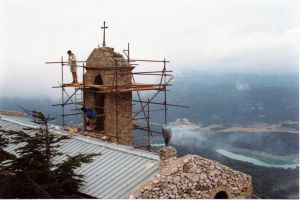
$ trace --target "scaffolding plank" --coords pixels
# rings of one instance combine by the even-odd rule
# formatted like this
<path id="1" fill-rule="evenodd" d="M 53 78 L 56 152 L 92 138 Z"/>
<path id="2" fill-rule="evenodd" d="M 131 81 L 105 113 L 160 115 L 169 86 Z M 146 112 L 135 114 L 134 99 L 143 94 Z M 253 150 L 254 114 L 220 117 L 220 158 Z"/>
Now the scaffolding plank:
<path id="1" fill-rule="evenodd" d="M 157 87 L 152 86 L 154 87 L 139 88 L 135 88 L 121 89 L 106 89 L 97 91 L 89 90 L 85 90 L 88 91 L 98 93 L 112 93 L 116 92 L 120 93 L 125 92 L 143 91 L 152 90 L 164 90 L 164 88 L 162 87 L 155 86 Z"/>
<path id="2" fill-rule="evenodd" d="M 135 84 L 119 86 L 111 85 L 93 85 L 95 84 L 86 85 L 86 88 L 92 89 L 96 89 L 99 91 L 93 91 L 91 90 L 90 92 L 102 93 L 121 92 L 132 92 L 137 91 L 156 90 L 165 90 L 166 85 L 167 86 L 170 86 L 170 84 L 153 84 L 139 83 L 135 83 Z"/>
<path id="3" fill-rule="evenodd" d="M 133 91 L 152 90 L 163 89 L 163 87 L 167 86 L 171 86 L 171 84 L 156 84 L 138 83 L 134 83 L 136 84 L 126 85 L 121 85 L 117 86 L 113 85 L 96 85 L 94 84 L 86 85 L 85 88 L 96 89 L 98 89 L 102 91 L 112 91 L 116 92 L 116 89 L 118 89 L 118 92 L 128 92 Z M 69 87 L 80 88 L 80 89 L 84 88 L 83 84 L 81 83 L 64 83 L 63 85 L 57 86 L 52 87 L 54 88 Z"/>
<path id="4" fill-rule="evenodd" d="M 134 84 L 126 85 L 117 85 L 119 86 L 113 85 L 102 85 L 90 84 L 85 86 L 88 87 L 98 89 L 104 89 L 111 88 L 109 89 L 118 88 L 123 88 L 127 89 L 131 88 L 142 87 L 159 86 L 171 86 L 171 84 L 156 84 L 140 83 L 132 83 Z"/>
<path id="5" fill-rule="evenodd" d="M 64 84 L 57 86 L 51 87 L 54 88 L 68 87 L 83 88 L 83 84 L 81 83 L 64 83 Z"/>

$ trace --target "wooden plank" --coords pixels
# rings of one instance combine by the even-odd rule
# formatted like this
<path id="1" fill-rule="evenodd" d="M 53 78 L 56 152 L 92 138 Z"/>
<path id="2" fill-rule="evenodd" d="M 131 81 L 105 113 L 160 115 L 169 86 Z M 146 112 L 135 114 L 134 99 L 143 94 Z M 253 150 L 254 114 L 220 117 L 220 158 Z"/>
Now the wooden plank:
<path id="1" fill-rule="evenodd" d="M 27 114 L 23 112 L 10 111 L 4 110 L 0 110 L 0 115 L 15 116 L 19 117 L 23 117 L 27 116 Z"/>
<path id="2" fill-rule="evenodd" d="M 69 87 L 83 88 L 83 84 L 81 83 L 66 83 L 61 86 L 62 85 L 59 86 L 55 86 L 51 88 L 54 88 Z"/>
<path id="3" fill-rule="evenodd" d="M 92 92 L 101 93 L 120 92 L 132 92 L 137 91 L 156 90 L 164 90 L 165 85 L 166 86 L 170 86 L 170 84 L 160 84 L 162 85 L 156 84 L 137 83 L 130 85 L 118 86 L 118 87 L 110 85 L 97 85 L 93 84 L 89 85 L 86 85 L 85 89 L 96 89 L 99 91 L 90 91 Z M 84 88 L 82 84 L 83 83 L 74 84 L 76 83 L 67 83 L 60 86 L 56 86 L 52 88 L 69 87 L 73 87 L 82 89 Z"/>

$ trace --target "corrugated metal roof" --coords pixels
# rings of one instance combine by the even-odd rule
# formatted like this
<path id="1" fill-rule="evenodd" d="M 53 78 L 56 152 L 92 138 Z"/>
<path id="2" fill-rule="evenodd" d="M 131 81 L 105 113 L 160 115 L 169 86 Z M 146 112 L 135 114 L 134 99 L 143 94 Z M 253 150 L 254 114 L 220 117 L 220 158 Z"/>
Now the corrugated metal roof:
<path id="1" fill-rule="evenodd" d="M 98 198 L 114 199 L 119 198 L 128 198 L 128 195 L 144 183 L 150 178 L 155 176 L 157 174 L 159 165 L 159 157 L 157 154 L 135 149 L 131 147 L 113 144 L 96 139 L 76 134 L 70 134 L 64 131 L 55 129 L 54 126 L 50 126 L 50 131 L 57 134 L 67 134 L 71 136 L 71 139 L 62 142 L 59 150 L 63 153 L 63 155 L 55 157 L 55 162 L 61 161 L 67 157 L 67 155 L 74 155 L 78 153 L 100 153 L 101 155 L 94 157 L 93 163 L 83 164 L 82 167 L 76 170 L 77 173 L 84 175 L 85 185 L 81 187 L 79 191 L 85 194 Z M 24 118 L 8 116 L 0 116 L 0 125 L 3 129 L 10 130 L 20 130 L 26 127 L 36 128 L 38 125 L 31 122 L 29 118 Z M 23 144 L 18 144 L 16 145 L 9 145 L 5 150 L 12 152 Z M 26 132 L 35 133 L 31 130 L 27 130 Z"/>

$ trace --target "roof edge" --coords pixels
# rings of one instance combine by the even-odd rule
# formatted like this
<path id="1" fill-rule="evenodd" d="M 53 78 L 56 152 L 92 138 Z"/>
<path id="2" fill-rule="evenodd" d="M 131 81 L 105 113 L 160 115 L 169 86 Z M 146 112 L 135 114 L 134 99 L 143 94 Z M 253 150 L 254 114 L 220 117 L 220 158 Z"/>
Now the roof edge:
<path id="1" fill-rule="evenodd" d="M 56 127 L 62 128 L 61 127 L 53 124 L 49 124 L 49 130 L 54 133 L 56 134 L 63 135 L 67 135 L 71 136 L 71 138 L 77 139 L 88 143 L 102 146 L 119 151 L 128 153 L 142 157 L 143 157 L 154 160 L 159 160 L 159 156 L 157 153 L 144 151 L 145 150 L 135 149 L 133 147 L 117 144 L 115 144 L 111 143 L 87 136 L 85 136 L 75 133 L 70 133 L 66 131 L 57 129 Z M 29 122 L 21 119 L 16 119 L 1 115 L 0 114 L 0 119 L 7 121 L 24 126 L 30 127 L 33 128 L 38 128 L 41 126 L 33 122 Z"/>

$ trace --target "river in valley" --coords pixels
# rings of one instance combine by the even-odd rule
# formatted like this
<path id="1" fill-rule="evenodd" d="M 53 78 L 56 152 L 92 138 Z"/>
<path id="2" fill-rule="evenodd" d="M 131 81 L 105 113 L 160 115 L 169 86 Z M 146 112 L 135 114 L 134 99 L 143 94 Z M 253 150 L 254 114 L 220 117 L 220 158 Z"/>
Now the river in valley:
<path id="1" fill-rule="evenodd" d="M 220 154 L 229 158 L 246 162 L 254 163 L 253 164 L 261 166 L 269 167 L 286 168 L 284 169 L 290 168 L 295 169 L 293 168 L 299 167 L 299 163 L 297 164 L 292 161 L 288 161 L 278 160 L 271 158 L 250 153 L 240 152 L 232 152 L 227 150 L 221 149 L 217 149 L 216 152 Z"/>

